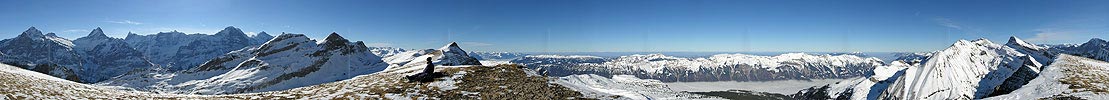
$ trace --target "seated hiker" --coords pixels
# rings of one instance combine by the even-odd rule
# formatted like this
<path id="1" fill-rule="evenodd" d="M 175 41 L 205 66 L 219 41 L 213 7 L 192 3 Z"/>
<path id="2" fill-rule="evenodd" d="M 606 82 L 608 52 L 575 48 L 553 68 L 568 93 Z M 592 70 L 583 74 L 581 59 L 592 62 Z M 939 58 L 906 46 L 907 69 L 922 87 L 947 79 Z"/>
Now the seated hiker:
<path id="1" fill-rule="evenodd" d="M 425 60 L 426 66 L 422 72 L 420 73 L 414 74 L 416 75 L 407 76 L 407 78 L 409 81 L 410 82 L 417 82 L 415 81 L 424 82 L 429 82 L 434 81 L 435 78 L 446 76 L 441 73 L 434 72 L 434 68 L 435 66 L 432 62 L 430 57 Z"/>
<path id="2" fill-rule="evenodd" d="M 426 66 L 423 71 L 422 73 L 433 73 L 434 71 L 434 67 L 436 66 L 432 63 L 431 58 L 432 57 L 428 57 L 427 59 L 426 57 Z"/>

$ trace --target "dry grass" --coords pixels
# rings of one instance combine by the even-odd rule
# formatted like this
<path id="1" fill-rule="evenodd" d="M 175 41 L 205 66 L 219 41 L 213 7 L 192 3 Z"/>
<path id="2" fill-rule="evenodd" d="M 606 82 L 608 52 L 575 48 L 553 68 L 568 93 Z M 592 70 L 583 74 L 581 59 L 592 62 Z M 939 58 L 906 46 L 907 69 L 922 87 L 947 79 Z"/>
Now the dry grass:
<path id="1" fill-rule="evenodd" d="M 1082 62 L 1071 62 L 1066 64 L 1059 67 L 1065 75 L 1059 82 L 1070 85 L 1067 87 L 1073 91 L 1070 92 L 1090 92 L 1101 95 L 1105 94 L 1109 94 L 1109 71 L 1102 67 L 1107 67 L 1105 66 L 1097 66 Z M 1066 60 L 1069 61 L 1084 61 L 1082 60 Z"/>

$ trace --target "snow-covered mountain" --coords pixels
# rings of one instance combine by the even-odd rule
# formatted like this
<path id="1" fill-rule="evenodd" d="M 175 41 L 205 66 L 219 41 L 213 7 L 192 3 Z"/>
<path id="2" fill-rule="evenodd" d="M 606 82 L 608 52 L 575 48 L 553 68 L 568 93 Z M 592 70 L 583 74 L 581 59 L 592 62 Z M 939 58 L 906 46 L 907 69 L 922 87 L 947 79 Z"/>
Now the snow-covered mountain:
<path id="1" fill-rule="evenodd" d="M 828 89 L 819 91 L 825 92 L 827 96 L 839 99 L 865 99 L 869 100 L 882 99 L 975 99 L 1006 94 L 1017 89 L 1039 75 L 1042 63 L 1051 63 L 1051 61 L 1042 61 L 1052 57 L 1044 57 L 1040 59 L 1033 57 L 1045 52 L 1043 48 L 1023 41 L 1015 37 L 1011 37 L 1006 45 L 996 44 L 984 39 L 971 41 L 961 40 L 944 50 L 928 53 L 916 53 L 905 56 L 906 60 L 896 60 L 888 66 L 877 67 L 873 73 L 862 79 L 854 79 L 830 84 Z"/>
<path id="2" fill-rule="evenodd" d="M 1030 81 L 1027 85 L 1008 94 L 985 99 L 1006 100 L 1039 99 L 1069 99 L 1104 100 L 1109 99 L 1109 76 L 1109 62 L 1065 54 L 1058 56 L 1052 65 L 1045 67 L 1040 76 Z"/>
<path id="3" fill-rule="evenodd" d="M 238 28 L 232 27 L 228 27 L 212 35 L 198 34 L 187 34 L 175 31 L 169 32 L 161 32 L 157 34 L 149 35 L 143 35 L 129 34 L 124 41 L 143 53 L 155 64 L 166 66 L 171 70 L 182 70 L 197 66 L 209 60 L 225 54 L 231 51 L 237 50 L 252 46 L 260 45 L 258 41 L 265 41 L 270 40 L 265 38 L 266 35 L 257 35 L 253 38 L 248 36 Z"/>
<path id="4" fill-rule="evenodd" d="M 882 98 L 889 99 L 974 99 L 986 97 L 1008 81 L 1005 81 L 1022 69 L 1030 69 L 1032 73 L 1037 73 L 1041 66 L 1039 63 L 1026 55 L 1011 48 L 990 42 L 989 40 L 981 39 L 972 41 L 960 40 L 949 48 L 938 52 L 927 61 L 920 66 L 910 67 L 905 70 L 903 78 L 900 78 L 882 94 Z"/>
<path id="5" fill-rule="evenodd" d="M 74 45 L 70 40 L 52 35 L 43 35 L 42 32 L 34 27 L 31 27 L 14 38 L 2 40 L 0 44 L 0 51 L 4 54 L 0 62 L 11 65 L 65 79 L 78 82 L 88 82 L 89 79 L 82 79 L 84 75 L 89 75 L 86 73 L 81 73 L 83 68 L 83 59 L 76 50 L 73 49 Z"/>
<path id="6" fill-rule="evenodd" d="M 451 43 L 438 49 L 434 49 L 412 50 L 394 54 L 383 58 L 383 60 L 390 64 L 388 69 L 382 72 L 389 73 L 415 74 L 426 65 L 427 58 L 431 58 L 432 64 L 443 66 L 454 66 L 477 65 L 481 65 L 480 61 L 470 55 L 459 47 L 457 43 L 451 41 Z"/>
<path id="7" fill-rule="evenodd" d="M 1087 42 L 1080 45 L 1056 45 L 1047 48 L 1050 49 L 1049 53 L 1053 55 L 1061 53 L 1064 54 L 1068 54 L 1090 58 L 1099 60 L 1104 61 L 1109 61 L 1109 42 L 1099 38 L 1093 38 Z"/>
<path id="8" fill-rule="evenodd" d="M 231 69 L 225 73 L 205 80 L 184 83 L 179 85 L 195 94 L 214 94 L 237 93 L 266 91 L 281 90 L 342 80 L 351 78 L 355 76 L 377 72 L 385 69 L 387 65 L 380 60 L 381 58 L 369 52 L 367 47 L 361 41 L 351 42 L 335 33 L 331 33 L 324 41 L 318 43 L 303 35 L 297 34 L 283 34 L 259 47 L 242 50 L 232 53 L 246 53 L 229 55 L 245 55 L 230 59 L 226 62 L 212 60 L 203 65 L 198 69 L 213 70 Z"/>
<path id="9" fill-rule="evenodd" d="M 181 72 L 163 75 L 170 78 L 159 78 L 157 74 L 153 75 L 140 73 L 129 76 L 124 76 L 119 79 L 100 83 L 101 85 L 130 87 L 139 90 L 158 91 L 174 93 L 203 94 L 220 94 L 253 92 L 281 90 L 342 80 L 351 78 L 355 76 L 378 72 L 383 70 L 388 66 L 379 57 L 369 52 L 368 48 L 361 41 L 351 42 L 335 33 L 332 33 L 320 43 L 300 34 L 283 34 L 260 46 L 234 51 L 206 62 L 198 67 Z M 169 90 L 156 90 L 158 89 L 171 89 Z"/>
<path id="10" fill-rule="evenodd" d="M 156 66 L 148 60 L 141 52 L 131 47 L 121 39 L 109 37 L 103 33 L 103 31 L 99 28 L 95 28 L 87 36 L 79 38 L 72 42 L 76 45 L 72 48 L 77 51 L 78 55 L 84 57 L 83 71 L 81 72 L 83 81 L 88 82 L 97 82 L 121 75 L 136 69 L 141 70 Z"/>
<path id="11" fill-rule="evenodd" d="M 763 56 L 740 54 L 720 54 L 705 58 L 688 58 L 676 57 L 659 54 L 637 55 L 622 56 L 617 58 L 606 58 L 589 56 L 531 55 L 512 61 L 513 63 L 523 64 L 544 74 L 556 76 L 564 76 L 578 74 L 596 74 L 604 76 L 625 74 L 647 79 L 657 79 L 665 82 L 684 81 L 759 81 L 770 80 L 844 78 L 863 76 L 876 66 L 884 65 L 882 61 L 876 58 L 867 58 L 851 55 L 814 55 L 802 53 L 789 53 L 776 56 Z"/>
<path id="12" fill-rule="evenodd" d="M 271 39 L 275 37 L 263 31 L 261 32 L 256 34 L 250 37 L 257 42 L 255 43 L 258 44 L 264 44 L 264 43 L 269 41 Z"/>

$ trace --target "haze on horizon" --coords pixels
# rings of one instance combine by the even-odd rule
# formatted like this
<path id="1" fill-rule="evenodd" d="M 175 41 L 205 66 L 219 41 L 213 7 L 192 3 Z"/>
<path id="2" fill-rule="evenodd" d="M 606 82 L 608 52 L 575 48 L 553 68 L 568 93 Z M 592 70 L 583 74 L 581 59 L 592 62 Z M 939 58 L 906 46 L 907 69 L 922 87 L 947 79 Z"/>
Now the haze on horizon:
<path id="1" fill-rule="evenodd" d="M 87 35 L 93 28 L 100 27 L 111 37 L 123 38 L 128 32 L 147 34 L 176 30 L 187 33 L 212 34 L 228 26 L 234 26 L 252 34 L 263 31 L 275 36 L 283 32 L 302 34 L 321 39 L 331 32 L 337 32 L 350 39 L 364 41 L 370 46 L 384 46 L 414 49 L 425 48 L 436 48 L 454 40 L 472 51 L 542 52 L 860 52 L 918 52 L 940 50 L 960 39 L 986 38 L 996 43 L 1003 43 L 1010 36 L 1020 37 L 1030 42 L 1046 44 L 1081 43 L 1093 38 L 1104 38 L 1109 32 L 1109 5 L 1109 1 L 1045 1 L 1021 0 L 1004 2 L 990 1 L 841 1 L 810 0 L 787 2 L 777 2 L 766 0 L 698 0 L 686 1 L 652 0 L 629 2 L 622 0 L 538 0 L 534 1 L 498 0 L 435 1 L 425 0 L 355 0 L 336 2 L 325 2 L 286 0 L 192 0 L 170 1 L 126 0 L 87 0 L 77 1 L 28 0 L 24 1 L 0 1 L 0 18 L 5 20 L 0 26 L 0 38 L 10 38 L 33 26 L 45 32 L 53 32 L 63 37 L 74 39 Z"/>

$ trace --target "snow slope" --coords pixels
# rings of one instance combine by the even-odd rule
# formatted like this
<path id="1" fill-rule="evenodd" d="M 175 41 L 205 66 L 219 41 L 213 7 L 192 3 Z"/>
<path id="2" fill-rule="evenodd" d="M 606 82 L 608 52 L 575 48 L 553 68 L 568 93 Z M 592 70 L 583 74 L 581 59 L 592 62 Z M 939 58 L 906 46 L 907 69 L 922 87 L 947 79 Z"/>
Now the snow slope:
<path id="1" fill-rule="evenodd" d="M 985 99 L 998 100 L 1040 99 L 1065 99 L 1065 97 L 1073 97 L 1092 100 L 1102 100 L 1109 99 L 1109 62 L 1106 62 L 1078 56 L 1063 54 L 1058 57 L 1054 60 L 1054 64 L 1046 67 L 1040 75 L 1021 88 L 1008 94 L 994 97 L 987 98 Z"/>
<path id="2" fill-rule="evenodd" d="M 881 98 L 888 99 L 976 99 L 986 97 L 1001 85 L 1005 83 L 1007 79 L 1023 67 L 1030 69 L 1037 69 L 1033 72 L 1038 72 L 1040 65 L 1029 57 L 1020 52 L 1008 47 L 993 43 L 988 40 L 982 39 L 972 41 L 960 40 L 949 48 L 938 52 L 920 66 L 910 67 L 904 71 L 905 75 L 899 79 L 883 93 Z"/>
<path id="3" fill-rule="evenodd" d="M 250 53 L 245 57 L 237 58 L 230 61 L 243 61 L 241 62 L 224 62 L 218 64 L 225 65 L 235 65 L 223 67 L 230 67 L 229 71 L 220 75 L 203 80 L 183 83 L 177 86 L 187 89 L 185 93 L 200 94 L 214 94 L 239 93 L 281 90 L 330 82 L 348 79 L 358 75 L 373 73 L 383 70 L 386 66 L 379 57 L 369 52 L 362 42 L 351 42 L 332 32 L 324 41 L 317 44 L 315 40 L 310 40 L 306 36 L 298 34 L 283 34 L 259 47 L 246 50 L 248 52 L 234 52 L 238 53 Z"/>
<path id="4" fill-rule="evenodd" d="M 557 83 L 570 88 L 583 94 L 588 97 L 604 97 L 614 95 L 622 97 L 620 98 L 611 98 L 614 99 L 624 99 L 647 100 L 681 100 L 704 99 L 722 99 L 720 98 L 714 98 L 677 91 L 671 90 L 667 85 L 662 83 L 661 81 L 648 79 L 640 79 L 630 75 L 616 75 L 610 78 L 605 77 L 593 74 L 584 74 L 582 75 L 573 75 L 561 77 L 558 78 Z"/>

